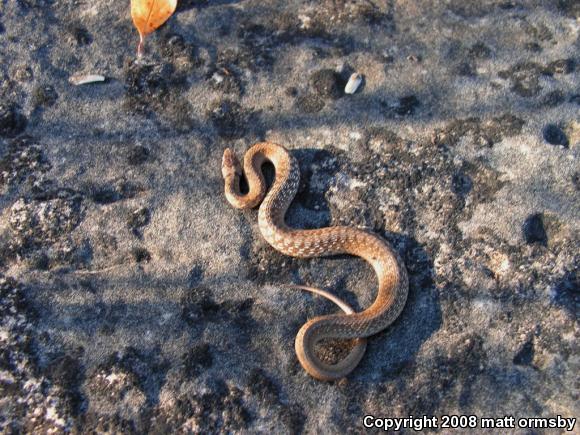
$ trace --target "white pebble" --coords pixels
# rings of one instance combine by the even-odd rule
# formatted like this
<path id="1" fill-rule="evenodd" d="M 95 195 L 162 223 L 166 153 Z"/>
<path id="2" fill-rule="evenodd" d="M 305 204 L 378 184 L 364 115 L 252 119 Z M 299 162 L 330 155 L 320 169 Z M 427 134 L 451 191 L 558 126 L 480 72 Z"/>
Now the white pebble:
<path id="1" fill-rule="evenodd" d="M 361 84 L 363 79 L 362 75 L 357 73 L 353 73 L 350 77 L 345 87 L 345 93 L 348 94 L 354 94 L 358 89 Z"/>
<path id="2" fill-rule="evenodd" d="M 219 84 L 224 81 L 224 76 L 220 74 L 217 72 L 215 72 L 212 76 L 212 81 L 213 79 L 216 84 Z"/>
<path id="3" fill-rule="evenodd" d="M 95 74 L 89 74 L 87 75 L 74 75 L 69 78 L 69 82 L 74 85 L 78 86 L 79 85 L 94 83 L 99 82 L 104 82 L 106 78 L 104 76 Z"/>

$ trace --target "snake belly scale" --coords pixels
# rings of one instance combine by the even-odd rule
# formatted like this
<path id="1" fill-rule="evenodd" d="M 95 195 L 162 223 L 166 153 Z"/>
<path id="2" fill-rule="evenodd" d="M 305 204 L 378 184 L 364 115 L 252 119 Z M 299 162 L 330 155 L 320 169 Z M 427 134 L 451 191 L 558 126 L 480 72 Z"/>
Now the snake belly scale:
<path id="1" fill-rule="evenodd" d="M 259 205 L 258 221 L 261 234 L 271 246 L 283 254 L 300 258 L 306 258 L 345 254 L 359 256 L 371 264 L 378 278 L 378 291 L 375 301 L 361 313 L 335 314 L 316 317 L 304 324 L 296 336 L 295 349 L 300 363 L 311 376 L 320 380 L 334 380 L 347 376 L 358 364 L 366 351 L 366 338 L 387 328 L 400 314 L 406 302 L 408 291 L 408 278 L 404 264 L 388 243 L 376 234 L 352 227 L 340 226 L 304 230 L 291 228 L 285 224 L 285 214 L 298 189 L 300 174 L 298 162 L 283 146 L 263 141 L 254 145 L 246 152 L 242 167 L 233 152 L 229 148 L 224 151 L 222 163 L 222 173 L 225 184 L 225 196 L 231 205 L 240 209 L 253 208 Z M 323 339 L 355 339 L 355 344 L 346 357 L 335 364 L 328 364 L 320 360 L 315 352 L 315 345 Z M 275 167 L 275 180 L 268 191 L 261 167 L 268 160 Z M 240 178 L 246 176 L 249 192 L 243 195 L 240 190 Z"/>

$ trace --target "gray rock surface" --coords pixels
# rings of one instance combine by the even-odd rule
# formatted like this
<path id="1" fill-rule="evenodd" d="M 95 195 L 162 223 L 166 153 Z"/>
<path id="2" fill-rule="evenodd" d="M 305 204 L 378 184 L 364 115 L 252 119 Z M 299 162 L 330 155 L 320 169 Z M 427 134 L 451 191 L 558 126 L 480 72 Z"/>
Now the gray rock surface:
<path id="1" fill-rule="evenodd" d="M 126 1 L 17 0 L 0 3 L 0 430 L 6 433 L 54 431 L 276 433 L 363 431 L 363 416 L 394 417 L 445 415 L 579 417 L 578 280 L 580 217 L 578 3 L 573 1 L 378 1 L 181 0 L 176 15 L 146 40 L 147 57 L 135 62 L 136 36 Z M 373 301 L 376 282 L 370 267 L 356 258 L 299 260 L 282 256 L 266 245 L 258 232 L 256 211 L 235 211 L 223 198 L 220 165 L 223 148 L 232 146 L 240 155 L 258 139 L 285 144 L 300 161 L 303 176 L 300 190 L 288 216 L 289 224 L 304 228 L 343 224 L 372 228 L 387 238 L 403 258 L 410 273 L 410 296 L 402 316 L 386 331 L 370 339 L 366 356 L 354 373 L 338 383 L 321 383 L 309 377 L 296 360 L 293 343 L 296 332 L 309 317 L 338 311 L 329 301 L 279 286 L 294 282 L 330 289 L 361 311 Z M 103 84 L 72 86 L 70 75 L 100 73 L 108 78 Z M 344 83 L 354 71 L 364 74 L 364 83 L 355 95 L 344 95 Z M 321 351 L 332 358 L 339 355 L 344 343 L 327 343 Z M 513 433 L 539 433 L 543 430 L 514 429 Z"/>

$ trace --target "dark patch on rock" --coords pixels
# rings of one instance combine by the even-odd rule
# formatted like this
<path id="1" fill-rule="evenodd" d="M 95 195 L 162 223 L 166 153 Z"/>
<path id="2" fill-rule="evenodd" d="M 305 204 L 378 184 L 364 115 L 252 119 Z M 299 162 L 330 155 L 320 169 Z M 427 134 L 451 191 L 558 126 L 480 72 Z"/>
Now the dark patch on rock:
<path id="1" fill-rule="evenodd" d="M 567 147 L 569 143 L 567 137 L 565 133 L 561 128 L 554 124 L 549 124 L 542 130 L 543 137 L 546 142 L 552 145 L 559 145 Z"/>
<path id="2" fill-rule="evenodd" d="M 526 341 L 520 349 L 516 354 L 513 359 L 513 363 L 516 365 L 524 365 L 528 366 L 532 365 L 534 354 L 534 349 L 533 342 L 530 338 L 530 340 Z"/>
<path id="3" fill-rule="evenodd" d="M 306 417 L 301 407 L 296 404 L 288 404 L 282 401 L 280 389 L 267 373 L 263 370 L 258 368 L 253 368 L 250 373 L 247 382 L 247 394 L 253 397 L 266 408 L 276 413 L 278 417 L 289 430 L 293 433 L 301 433 Z"/>
<path id="4" fill-rule="evenodd" d="M 485 44 L 482 42 L 478 42 L 474 44 L 471 47 L 468 52 L 471 57 L 478 59 L 488 59 L 491 57 L 492 53 L 491 49 Z"/>
<path id="5" fill-rule="evenodd" d="M 317 94 L 325 98 L 338 99 L 343 95 L 343 91 L 345 84 L 338 73 L 330 69 L 323 69 L 315 72 L 311 75 L 310 80 L 311 85 Z"/>
<path id="6" fill-rule="evenodd" d="M 187 42 L 183 36 L 175 33 L 169 33 L 163 39 L 161 51 L 164 58 L 172 62 L 173 72 L 172 82 L 176 83 L 180 87 L 185 84 L 192 72 L 203 65 L 203 60 L 197 56 L 197 48 L 191 43 Z"/>
<path id="7" fill-rule="evenodd" d="M 309 16 L 309 26 L 302 26 L 297 16 L 291 13 L 282 14 L 282 15 L 275 19 L 273 25 L 268 25 L 262 28 L 258 24 L 258 28 L 267 32 L 269 38 L 264 38 L 265 34 L 261 36 L 262 41 L 262 47 L 245 44 L 245 50 L 254 49 L 258 53 L 269 48 L 270 52 L 278 51 L 287 44 L 298 45 L 305 43 L 312 43 L 313 38 L 318 43 L 313 47 L 317 55 L 321 57 L 334 56 L 345 56 L 352 52 L 355 48 L 355 42 L 352 37 L 343 32 L 336 25 L 340 18 L 335 15 L 333 24 L 317 13 Z M 330 7 L 335 13 L 337 4 Z M 335 32 L 331 27 L 337 27 Z"/>
<path id="8" fill-rule="evenodd" d="M 547 241 L 547 237 L 546 232 L 544 227 L 543 216 L 540 212 L 529 216 L 525 221 L 522 227 L 523 236 L 526 243 L 530 244 L 535 243 L 546 245 Z"/>
<path id="9" fill-rule="evenodd" d="M 202 266 L 196 264 L 192 268 L 189 273 L 187 279 L 188 289 L 193 289 L 197 286 L 203 281 L 204 275 L 204 271 Z"/>
<path id="10" fill-rule="evenodd" d="M 201 433 L 221 433 L 226 427 L 228 431 L 239 431 L 245 429 L 252 422 L 253 418 L 243 402 L 242 392 L 237 388 L 219 381 L 208 392 L 198 395 L 194 394 L 187 395 L 182 393 L 175 401 L 175 406 L 167 407 L 159 407 L 155 410 L 151 423 L 151 433 L 168 433 L 176 428 L 183 427 L 185 423 L 196 428 Z"/>
<path id="11" fill-rule="evenodd" d="M 487 356 L 483 346 L 484 342 L 480 336 L 473 334 L 469 335 L 465 334 L 453 338 L 454 344 L 451 351 L 445 353 L 441 352 L 434 356 L 428 370 L 424 370 L 413 364 L 405 365 L 401 372 L 401 376 L 412 380 L 412 384 L 404 387 L 395 382 L 385 384 L 378 393 L 382 397 L 399 397 L 402 393 L 401 402 L 405 404 L 407 413 L 415 415 L 419 412 L 425 412 L 430 415 L 436 414 L 438 409 L 449 400 L 454 400 L 461 406 L 468 405 L 472 397 L 476 392 L 473 387 L 475 381 L 484 369 L 487 360 Z M 376 405 L 381 400 L 375 400 Z"/>
<path id="12" fill-rule="evenodd" d="M 525 62 L 521 63 L 518 63 L 508 70 L 501 71 L 497 74 L 502 78 L 511 80 L 512 87 L 511 90 L 515 93 L 522 97 L 532 97 L 538 95 L 542 88 L 539 83 L 539 76 L 545 73 L 545 68 L 538 64 L 533 62 Z"/>
<path id="13" fill-rule="evenodd" d="M 29 264 L 31 269 L 36 270 L 42 270 L 44 271 L 49 269 L 50 264 L 50 260 L 48 256 L 45 252 L 41 251 L 37 251 L 32 253 L 29 259 Z"/>
<path id="14" fill-rule="evenodd" d="M 297 88 L 293 86 L 286 88 L 285 93 L 288 96 L 293 97 L 297 97 L 299 93 Z"/>
<path id="15" fill-rule="evenodd" d="M 34 311 L 26 298 L 23 285 L 12 278 L 0 274 L 0 323 L 8 322 L 10 317 L 20 314 L 26 317 L 35 317 Z M 22 341 L 21 344 L 26 347 L 29 343 Z M 25 325 L 19 325 L 17 324 L 13 326 L 22 328 Z M 2 360 L 4 361 L 3 367 L 7 367 L 6 360 Z"/>
<path id="16" fill-rule="evenodd" d="M 326 150 L 317 150 L 312 153 L 301 152 L 297 157 L 299 161 L 301 175 L 299 187 L 295 199 L 302 207 L 322 213 L 328 214 L 328 207 L 324 195 L 330 186 L 332 177 L 339 168 L 337 160 L 332 153 Z M 327 220 L 326 225 L 330 225 L 330 220 Z"/>
<path id="17" fill-rule="evenodd" d="M 68 234 L 78 226 L 82 219 L 82 197 L 75 193 L 62 190 L 52 195 L 34 200 L 21 198 L 11 207 L 10 226 L 16 236 L 17 244 L 20 250 L 30 247 L 48 246 Z"/>
<path id="18" fill-rule="evenodd" d="M 238 32 L 238 36 L 241 41 L 242 47 L 239 53 L 240 58 L 237 63 L 242 67 L 255 71 L 261 69 L 269 70 L 275 62 L 274 52 L 279 50 L 278 45 L 278 41 L 275 33 L 263 25 L 250 22 L 245 22 L 240 25 Z"/>
<path id="19" fill-rule="evenodd" d="M 469 195 L 471 196 L 473 204 L 477 204 L 492 201 L 495 195 L 507 182 L 501 180 L 500 174 L 482 162 L 476 162 L 474 163 L 463 163 L 462 170 L 464 174 L 459 180 L 452 180 L 452 183 L 459 182 L 454 188 L 463 189 L 469 189 Z M 468 179 L 463 179 L 463 176 L 468 177 Z M 461 195 L 460 191 L 456 192 Z"/>
<path id="20" fill-rule="evenodd" d="M 84 46 L 92 44 L 93 39 L 90 33 L 84 26 L 80 25 L 72 25 L 67 28 L 68 33 L 70 34 L 74 41 L 78 46 Z"/>
<path id="21" fill-rule="evenodd" d="M 178 4 L 176 11 L 176 13 L 189 10 L 195 8 L 201 9 L 210 5 L 210 0 L 181 0 Z"/>
<path id="22" fill-rule="evenodd" d="M 11 138 L 23 132 L 27 124 L 27 119 L 18 110 L 15 106 L 4 103 L 0 103 L 0 136 Z"/>
<path id="23" fill-rule="evenodd" d="M 490 123 L 486 126 L 491 130 L 490 133 L 491 136 L 494 141 L 500 141 L 504 137 L 511 137 L 521 133 L 522 128 L 525 123 L 525 121 L 518 117 L 514 115 L 508 113 L 498 117 L 494 117 Z"/>
<path id="24" fill-rule="evenodd" d="M 251 322 L 250 312 L 254 302 L 251 298 L 245 299 L 241 301 L 226 301 L 218 303 L 212 298 L 211 293 L 207 287 L 201 286 L 188 290 L 181 300 L 182 311 L 181 316 L 184 321 L 189 325 L 193 327 L 203 325 L 204 321 L 214 322 L 229 321 L 234 321 L 239 326 L 248 326 Z"/>
<path id="25" fill-rule="evenodd" d="M 112 354 L 108 357 L 106 362 L 99 366 L 99 370 L 111 371 L 111 369 L 118 369 L 131 375 L 134 380 L 133 382 L 144 388 L 153 380 L 159 380 L 168 367 L 167 362 L 159 351 L 159 349 L 155 349 L 148 353 L 144 353 L 132 347 L 126 347 L 123 351 Z"/>
<path id="26" fill-rule="evenodd" d="M 580 172 L 575 172 L 573 175 L 571 180 L 576 190 L 580 190 Z"/>
<path id="27" fill-rule="evenodd" d="M 208 342 L 195 345 L 182 356 L 182 366 L 185 376 L 189 377 L 196 377 L 208 368 L 213 365 L 213 357 Z"/>
<path id="28" fill-rule="evenodd" d="M 549 63 L 545 69 L 545 72 L 551 74 L 569 74 L 575 71 L 575 63 L 573 59 L 559 59 L 550 63 Z"/>
<path id="29" fill-rule="evenodd" d="M 539 93 L 541 89 L 537 76 L 528 75 L 530 76 L 523 76 L 515 81 L 511 89 L 512 91 L 520 96 L 525 97 L 530 97 L 535 96 Z"/>
<path id="30" fill-rule="evenodd" d="M 39 367 L 33 325 L 33 321 L 38 317 L 27 298 L 24 286 L 15 280 L 0 274 L 0 327 L 2 331 L 2 346 L 0 346 L 0 368 L 3 373 L 0 383 L 0 394 L 3 400 L 1 425 L 3 432 L 16 433 L 37 433 L 56 432 L 63 429 L 54 422 L 55 418 L 62 419 L 65 425 L 72 424 L 73 410 L 78 410 L 78 396 L 74 397 L 70 392 L 76 390 L 80 379 L 68 370 L 66 361 L 63 367 L 50 370 L 58 384 L 54 385 L 43 374 L 44 370 Z"/>
<path id="31" fill-rule="evenodd" d="M 151 260 L 151 255 L 147 249 L 141 247 L 137 247 L 132 250 L 132 254 L 134 259 L 137 263 L 148 262 Z"/>
<path id="32" fill-rule="evenodd" d="M 418 107 L 420 106 L 420 102 L 418 98 L 414 95 L 407 95 L 399 98 L 397 102 L 393 104 L 393 103 L 385 101 L 381 102 L 381 106 L 385 109 L 385 116 L 389 117 L 406 116 L 413 115 Z"/>
<path id="33" fill-rule="evenodd" d="M 143 191 L 143 187 L 121 178 L 110 185 L 86 186 L 87 194 L 96 204 L 105 205 L 127 199 L 132 198 L 140 192 Z"/>
<path id="34" fill-rule="evenodd" d="M 280 410 L 279 416 L 279 420 L 287 427 L 290 433 L 295 434 L 299 434 L 303 433 L 304 425 L 307 418 L 301 406 L 294 404 L 295 405 L 282 406 Z"/>
<path id="35" fill-rule="evenodd" d="M 78 415 L 81 410 L 83 402 L 83 398 L 79 390 L 80 385 L 84 378 L 84 369 L 79 359 L 68 355 L 63 355 L 51 361 L 44 371 L 47 378 L 63 389 L 61 397 L 63 401 L 69 409 L 70 414 L 74 415 Z"/>
<path id="36" fill-rule="evenodd" d="M 578 105 L 580 105 L 580 94 L 575 94 L 571 96 L 568 101 L 571 103 Z"/>
<path id="37" fill-rule="evenodd" d="M 169 58 L 173 59 L 183 57 L 187 59 L 191 59 L 194 58 L 195 52 L 195 48 L 193 45 L 186 42 L 182 35 L 172 33 L 165 35 L 162 50 L 163 56 Z"/>
<path id="38" fill-rule="evenodd" d="M 133 166 L 137 166 L 143 164 L 149 159 L 150 153 L 149 149 L 143 146 L 135 146 L 130 148 L 128 153 L 127 160 L 129 164 Z"/>
<path id="39" fill-rule="evenodd" d="M 169 64 L 148 64 L 133 62 L 126 67 L 126 95 L 125 106 L 130 110 L 138 113 L 145 114 L 162 109 L 167 99 L 170 87 L 169 83 L 173 72 L 173 67 Z"/>
<path id="40" fill-rule="evenodd" d="M 547 213 L 542 216 L 547 240 L 547 244 L 548 248 L 557 252 L 558 250 L 563 249 L 562 245 L 569 243 L 569 237 L 564 230 L 565 226 L 559 218 L 555 215 L 551 213 Z"/>
<path id="41" fill-rule="evenodd" d="M 558 90 L 555 90 L 550 92 L 543 98 L 542 103 L 546 106 L 551 107 L 555 107 L 561 104 L 565 101 L 565 97 L 562 91 Z"/>
<path id="42" fill-rule="evenodd" d="M 251 20 L 241 22 L 238 31 L 238 36 L 241 42 L 240 46 L 234 50 L 225 50 L 229 53 L 222 58 L 229 64 L 254 71 L 261 70 L 271 70 L 277 59 L 276 54 L 289 44 L 298 45 L 311 42 L 314 38 L 318 43 L 315 47 L 316 52 L 322 56 L 332 55 L 337 56 L 345 56 L 354 50 L 354 42 L 351 36 L 339 32 L 331 33 L 327 28 L 327 22 L 323 22 L 319 17 L 313 17 L 307 28 L 302 27 L 294 14 L 283 14 L 266 23 L 257 23 Z"/>
<path id="43" fill-rule="evenodd" d="M 563 306 L 572 316 L 577 317 L 577 312 L 580 301 L 580 275 L 577 270 L 570 270 L 565 272 L 561 278 L 556 283 L 554 287 L 555 293 L 555 301 L 559 306 Z"/>
<path id="44" fill-rule="evenodd" d="M 525 20 L 522 22 L 524 32 L 534 39 L 542 42 L 549 41 L 553 40 L 553 34 L 545 24 L 541 23 L 534 25 Z"/>
<path id="45" fill-rule="evenodd" d="M 7 151 L 0 160 L 0 187 L 4 187 L 21 183 L 27 178 L 32 184 L 39 175 L 48 171 L 51 166 L 45 157 L 40 146 L 36 144 L 33 138 L 27 136 L 23 136 L 13 140 L 8 143 Z"/>
<path id="46" fill-rule="evenodd" d="M 529 51 L 535 53 L 539 53 L 544 49 L 538 43 L 534 42 L 529 42 L 524 44 L 524 48 Z"/>
<path id="47" fill-rule="evenodd" d="M 103 323 L 99 328 L 99 333 L 109 336 L 113 334 L 119 324 L 127 314 L 127 304 L 120 302 L 112 304 L 97 303 L 91 313 L 85 314 L 85 317 L 89 318 L 93 317 Z"/>
<path id="48" fill-rule="evenodd" d="M 462 76 L 468 77 L 475 76 L 476 74 L 476 68 L 474 64 L 470 62 L 460 62 L 454 69 L 454 71 L 457 75 Z"/>
<path id="49" fill-rule="evenodd" d="M 318 96 L 314 94 L 306 94 L 297 98 L 296 102 L 296 106 L 301 112 L 308 113 L 314 113 L 318 112 L 324 108 L 325 104 L 324 100 Z"/>
<path id="50" fill-rule="evenodd" d="M 452 121 L 446 128 L 440 130 L 436 130 L 433 138 L 433 142 L 438 145 L 446 144 L 452 146 L 457 145 L 460 139 L 468 135 L 472 136 L 475 143 L 480 146 L 485 147 L 490 147 L 504 138 L 513 136 L 519 134 L 525 122 L 521 119 L 509 113 L 498 117 L 493 118 L 488 121 L 482 121 L 478 118 L 470 118 Z"/>
<path id="51" fill-rule="evenodd" d="M 453 175 L 452 180 L 452 188 L 455 193 L 462 196 L 466 196 L 473 188 L 473 182 L 469 175 L 461 172 L 458 172 Z"/>
<path id="52" fill-rule="evenodd" d="M 346 191 L 347 187 L 336 184 L 337 191 L 334 195 L 341 194 L 346 198 L 342 199 L 348 203 L 348 207 L 338 206 L 327 196 L 330 206 L 330 211 L 332 218 L 332 225 L 345 225 L 365 228 L 377 232 L 383 232 L 385 228 L 384 218 L 382 213 L 375 208 L 366 206 L 374 195 L 367 191 L 361 189 L 357 189 L 352 192 Z"/>
<path id="53" fill-rule="evenodd" d="M 40 86 L 35 88 L 32 94 L 32 101 L 34 106 L 37 107 L 43 106 L 44 107 L 49 107 L 54 105 L 58 98 L 58 95 L 53 86 L 49 85 Z"/>
<path id="54" fill-rule="evenodd" d="M 143 433 L 148 425 L 148 416 L 158 395 L 168 367 L 168 363 L 161 355 L 158 349 L 153 349 L 149 352 L 143 354 L 130 346 L 122 351 L 112 354 L 89 375 L 85 390 L 89 399 L 89 411 L 83 415 L 83 428 L 92 427 L 107 427 L 122 428 L 130 433 Z"/>
<path id="55" fill-rule="evenodd" d="M 149 208 L 143 207 L 129 213 L 127 220 L 127 224 L 130 229 L 135 233 L 137 231 L 141 228 L 147 225 L 150 221 L 150 213 Z"/>
<path id="56" fill-rule="evenodd" d="M 413 115 L 416 109 L 421 103 L 415 95 L 409 95 L 399 98 L 398 105 L 395 109 L 395 113 L 401 116 Z"/>
<path id="57" fill-rule="evenodd" d="M 580 17 L 580 4 L 575 0 L 558 0 L 557 4 L 559 9 L 563 12 L 568 16 L 572 18 L 576 18 L 576 19 Z"/>
<path id="58" fill-rule="evenodd" d="M 320 4 L 321 7 L 310 16 L 313 26 L 321 33 L 343 29 L 347 24 L 358 23 L 371 26 L 380 25 L 392 32 L 395 30 L 395 26 L 391 9 L 368 2 L 352 2 L 341 0 L 337 1 L 331 0 L 323 0 Z M 314 37 L 316 34 L 304 32 Z"/>
<path id="59" fill-rule="evenodd" d="M 246 126 L 250 115 L 250 113 L 242 108 L 237 102 L 228 100 L 222 100 L 215 103 L 214 104 L 208 115 L 219 136 L 225 139 L 234 139 L 239 138 L 245 135 L 247 130 Z"/>
<path id="60" fill-rule="evenodd" d="M 453 0 L 446 4 L 447 8 L 453 13 L 458 16 L 469 19 L 472 18 L 479 18 L 484 16 L 491 12 L 491 8 L 490 4 L 479 2 L 474 3 L 470 2 L 464 2 L 460 0 Z"/>
<path id="61" fill-rule="evenodd" d="M 361 18 L 365 22 L 370 25 L 391 25 L 394 31 L 394 26 L 392 23 L 393 18 L 392 14 L 383 12 L 379 7 L 374 4 L 370 3 L 361 3 L 358 7 L 355 13 L 356 16 Z"/>
<path id="62" fill-rule="evenodd" d="M 33 79 L 34 75 L 33 71 L 31 67 L 26 65 L 21 65 L 23 66 L 16 66 L 14 69 L 13 75 L 16 81 L 21 82 L 29 82 Z"/>
<path id="63" fill-rule="evenodd" d="M 121 433 L 131 435 L 137 435 L 143 433 L 138 429 L 139 425 L 133 420 L 124 418 L 117 414 L 103 416 L 90 411 L 82 415 L 77 425 L 79 432 L 106 433 Z"/>
<path id="64" fill-rule="evenodd" d="M 83 369 L 79 359 L 67 354 L 56 358 L 49 363 L 45 370 L 47 377 L 65 389 L 69 389 L 71 390 L 77 388 L 80 384 L 83 378 Z"/>
<path id="65" fill-rule="evenodd" d="M 95 203 L 100 204 L 109 204 L 118 201 L 120 198 L 118 194 L 115 190 L 109 188 L 103 187 L 105 188 L 99 188 L 92 192 L 91 193 L 91 198 Z"/>
<path id="66" fill-rule="evenodd" d="M 192 106 L 186 99 L 176 95 L 172 95 L 167 102 L 163 112 L 160 113 L 160 118 L 164 121 L 169 123 L 171 128 L 181 133 L 186 133 L 192 130 L 195 125 L 194 115 Z"/>
<path id="67" fill-rule="evenodd" d="M 251 394 L 261 401 L 276 402 L 279 398 L 279 389 L 269 377 L 265 374 L 263 370 L 254 368 L 250 373 L 248 380 L 248 389 Z"/>
<path id="68" fill-rule="evenodd" d="M 379 155 L 389 152 L 395 149 L 399 149 L 404 148 L 405 142 L 395 133 L 391 130 L 384 128 L 370 128 L 368 136 L 368 141 L 367 145 Z"/>
<path id="69" fill-rule="evenodd" d="M 264 241 L 257 239 L 251 245 L 250 251 L 242 255 L 247 259 L 249 263 L 247 267 L 247 277 L 248 279 L 261 285 L 266 283 L 275 281 L 284 282 L 292 282 L 292 272 L 297 270 L 296 259 L 280 254 Z"/>
<path id="70" fill-rule="evenodd" d="M 183 133 L 190 131 L 195 126 L 195 116 L 190 102 L 183 97 L 183 92 L 188 86 L 188 79 L 192 68 L 198 66 L 196 59 L 190 52 L 194 49 L 184 42 L 181 36 L 173 35 L 168 38 L 165 47 L 169 63 L 154 63 L 134 62 L 128 63 L 125 67 L 125 75 L 126 92 L 123 104 L 129 111 L 148 116 L 157 115 L 162 124 L 168 123 L 169 127 Z"/>

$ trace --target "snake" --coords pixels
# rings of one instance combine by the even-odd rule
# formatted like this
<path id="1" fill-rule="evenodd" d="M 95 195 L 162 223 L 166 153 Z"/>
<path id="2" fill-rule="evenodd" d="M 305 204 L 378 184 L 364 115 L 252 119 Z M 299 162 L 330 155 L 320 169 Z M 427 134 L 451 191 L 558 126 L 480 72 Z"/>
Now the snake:
<path id="1" fill-rule="evenodd" d="M 243 167 L 231 148 L 224 149 L 221 168 L 225 187 L 225 198 L 236 209 L 250 209 L 258 206 L 258 224 L 260 232 L 268 244 L 284 255 L 300 258 L 322 257 L 346 254 L 360 257 L 371 265 L 378 279 L 378 290 L 374 302 L 361 312 L 355 312 L 345 303 L 328 293 L 308 287 L 299 287 L 328 297 L 343 309 L 343 313 L 324 315 L 309 319 L 299 330 L 295 339 L 295 349 L 298 360 L 306 372 L 314 378 L 323 381 L 334 381 L 345 377 L 355 369 L 365 354 L 367 338 L 384 330 L 398 318 L 405 306 L 408 294 L 408 276 L 404 263 L 389 243 L 377 234 L 360 228 L 348 226 L 333 226 L 315 229 L 299 229 L 288 226 L 285 221 L 285 215 L 298 190 L 300 179 L 300 169 L 297 159 L 283 146 L 270 142 L 259 142 L 250 147 L 243 157 Z M 354 344 L 345 357 L 332 364 L 321 360 L 316 353 L 316 344 L 328 340 L 351 340 Z M 274 167 L 274 180 L 268 188 L 262 169 L 265 162 L 270 162 Z M 247 182 L 248 191 L 242 194 L 240 183 L 243 176 Z"/>

